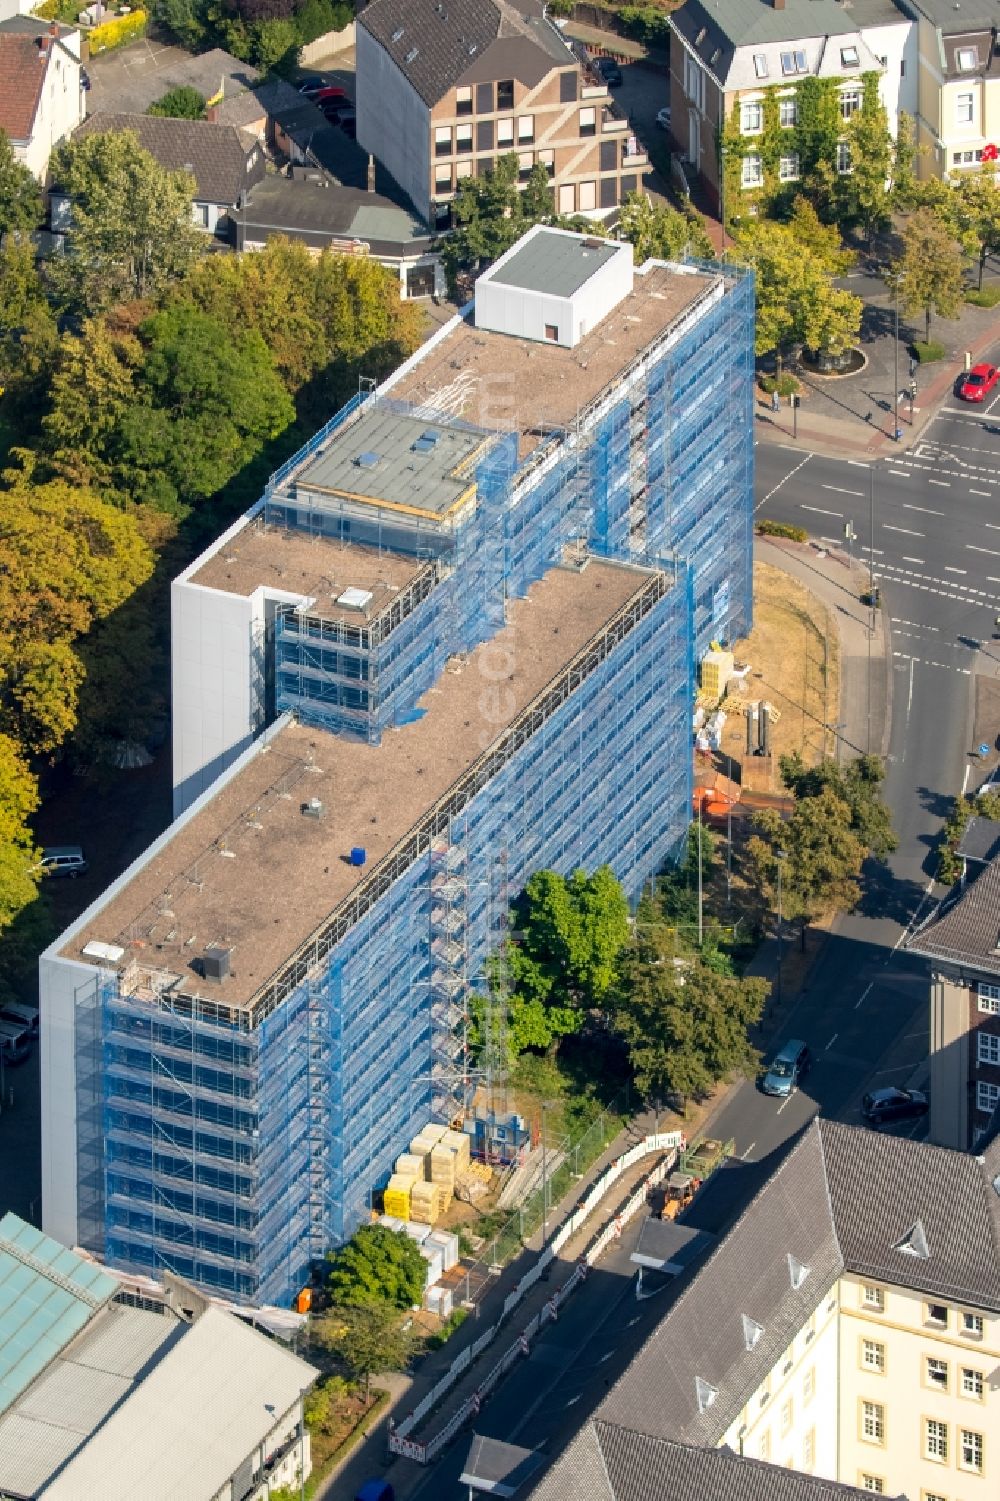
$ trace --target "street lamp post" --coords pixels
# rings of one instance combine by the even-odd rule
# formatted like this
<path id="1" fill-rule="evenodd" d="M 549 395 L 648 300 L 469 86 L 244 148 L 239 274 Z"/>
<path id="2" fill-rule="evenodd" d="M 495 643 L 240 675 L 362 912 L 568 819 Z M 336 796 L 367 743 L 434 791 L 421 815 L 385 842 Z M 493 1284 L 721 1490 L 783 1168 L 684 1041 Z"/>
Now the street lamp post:
<path id="1" fill-rule="evenodd" d="M 894 379 L 893 402 L 893 440 L 898 442 L 901 436 L 901 431 L 899 424 L 899 317 L 898 284 L 895 284 L 894 290 L 895 337 L 894 342 Z"/>
<path id="2" fill-rule="evenodd" d="M 778 927 L 778 959 L 777 982 L 777 1004 L 780 1009 L 783 997 L 782 980 L 783 940 L 782 880 L 783 864 L 787 857 L 786 852 L 781 849 L 776 852 L 778 862 L 777 871 Z"/>

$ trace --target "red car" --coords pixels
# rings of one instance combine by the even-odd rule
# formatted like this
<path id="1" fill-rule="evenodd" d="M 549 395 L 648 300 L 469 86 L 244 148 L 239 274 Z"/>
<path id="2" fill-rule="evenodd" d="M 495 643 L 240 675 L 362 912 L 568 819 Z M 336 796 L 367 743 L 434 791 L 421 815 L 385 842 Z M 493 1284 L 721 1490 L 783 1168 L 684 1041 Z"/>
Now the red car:
<path id="1" fill-rule="evenodd" d="M 972 367 L 961 379 L 958 392 L 959 397 L 970 402 L 982 402 L 994 388 L 1000 378 L 1000 370 L 991 365 L 981 363 Z"/>

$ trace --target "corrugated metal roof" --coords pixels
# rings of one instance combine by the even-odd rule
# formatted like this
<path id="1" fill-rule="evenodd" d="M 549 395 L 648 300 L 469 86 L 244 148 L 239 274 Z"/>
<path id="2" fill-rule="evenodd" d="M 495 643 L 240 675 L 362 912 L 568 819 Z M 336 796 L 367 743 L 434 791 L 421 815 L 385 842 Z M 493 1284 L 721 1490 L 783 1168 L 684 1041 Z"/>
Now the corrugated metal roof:
<path id="1" fill-rule="evenodd" d="M 7 1409 L 118 1289 L 117 1280 L 10 1213 L 0 1219 L 0 1413 Z"/>
<path id="2" fill-rule="evenodd" d="M 215 1495 L 315 1379 L 314 1368 L 218 1308 L 209 1308 L 166 1352 L 141 1384 L 46 1489 L 46 1501 L 136 1501 L 186 1501 Z"/>
<path id="3" fill-rule="evenodd" d="M 81 1441 L 79 1434 L 67 1428 L 29 1418 L 14 1410 L 6 1414 L 0 1423 L 0 1484 L 5 1495 L 33 1497 L 40 1491 L 51 1475 L 65 1463 L 79 1446 Z"/>

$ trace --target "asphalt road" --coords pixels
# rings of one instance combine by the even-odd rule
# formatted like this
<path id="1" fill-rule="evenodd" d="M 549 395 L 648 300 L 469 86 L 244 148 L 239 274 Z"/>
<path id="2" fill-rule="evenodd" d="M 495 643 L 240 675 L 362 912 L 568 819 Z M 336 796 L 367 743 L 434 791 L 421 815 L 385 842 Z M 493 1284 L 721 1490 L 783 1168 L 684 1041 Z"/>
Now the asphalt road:
<path id="1" fill-rule="evenodd" d="M 770 1157 L 818 1111 L 857 1123 L 861 1095 L 876 1084 L 902 1083 L 921 1071 L 927 1052 L 926 988 L 921 969 L 901 948 L 905 932 L 930 909 L 934 843 L 950 801 L 968 778 L 974 674 L 1000 668 L 1000 644 L 990 641 L 994 617 L 1000 614 L 1000 393 L 982 412 L 949 398 L 913 450 L 871 463 L 823 457 L 795 445 L 757 444 L 757 514 L 803 526 L 815 537 L 843 547 L 845 523 L 853 526 L 855 555 L 871 560 L 891 627 L 893 705 L 886 789 L 900 843 L 885 872 L 870 878 L 859 910 L 840 920 L 808 989 L 786 1020 L 785 1034 L 806 1037 L 816 1060 L 803 1088 L 786 1102 L 765 1097 L 751 1081 L 740 1085 L 712 1123 L 713 1135 L 736 1140 L 737 1161 L 696 1200 L 697 1224 L 719 1230 L 771 1169 Z M 651 1329 L 678 1286 L 637 1303 L 630 1254 L 639 1232 L 641 1215 L 533 1347 L 532 1354 L 493 1395 L 475 1423 L 478 1432 L 554 1453 L 562 1448 Z M 407 1495 L 444 1501 L 466 1495 L 457 1482 L 469 1444 L 464 1434 Z M 921 1134 L 921 1122 L 900 1129 Z"/>

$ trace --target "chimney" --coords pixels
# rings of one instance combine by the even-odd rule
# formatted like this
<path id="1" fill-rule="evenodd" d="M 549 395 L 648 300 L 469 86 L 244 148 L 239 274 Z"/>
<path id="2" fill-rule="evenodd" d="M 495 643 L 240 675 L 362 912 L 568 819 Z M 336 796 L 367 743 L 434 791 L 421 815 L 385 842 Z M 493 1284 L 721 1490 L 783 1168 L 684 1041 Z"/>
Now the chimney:
<path id="1" fill-rule="evenodd" d="M 771 0 L 772 5 L 775 10 L 785 10 L 785 0 Z"/>
<path id="2" fill-rule="evenodd" d="M 47 61 L 48 49 L 51 37 L 47 34 L 42 34 L 37 37 L 37 45 L 39 49 L 40 60 L 44 63 Z"/>
<path id="3" fill-rule="evenodd" d="M 207 123 L 217 124 L 219 119 L 219 107 L 217 103 L 207 106 L 205 113 L 205 119 Z"/>
<path id="4" fill-rule="evenodd" d="M 376 174 L 375 159 L 373 155 L 369 153 L 367 171 L 367 191 L 372 194 L 376 192 Z"/>

